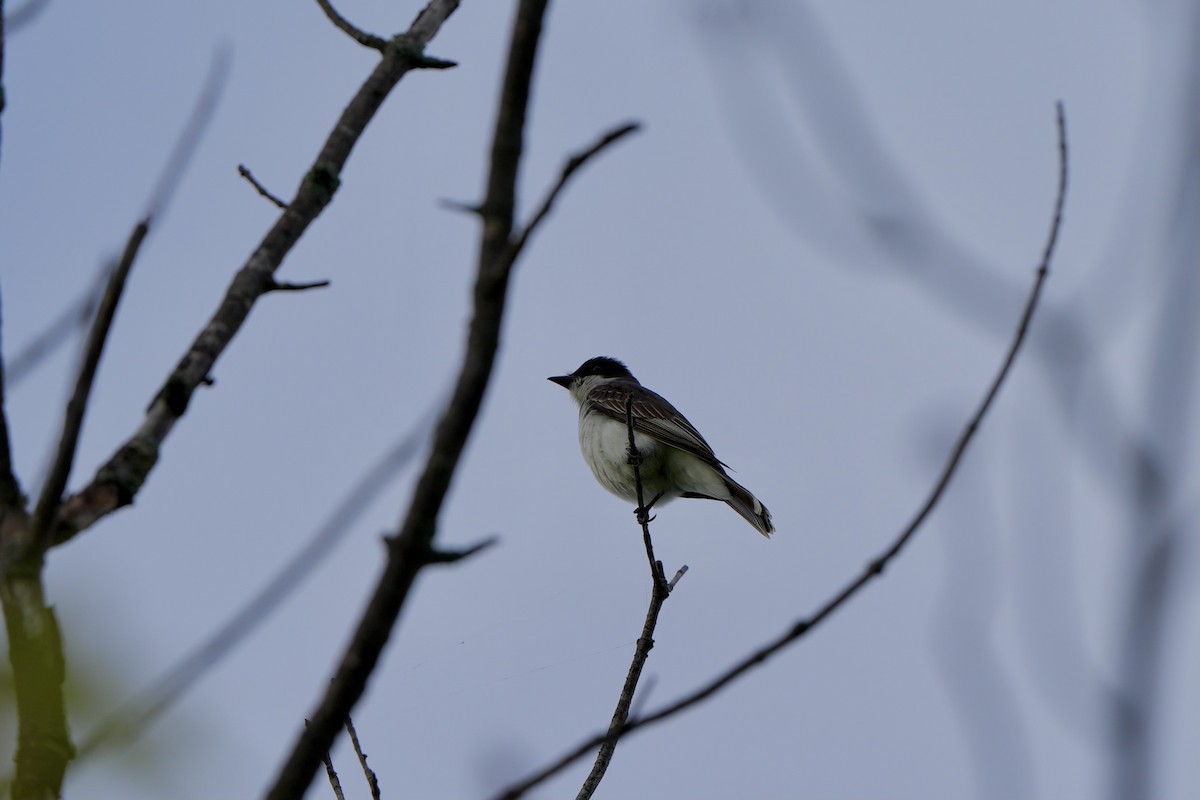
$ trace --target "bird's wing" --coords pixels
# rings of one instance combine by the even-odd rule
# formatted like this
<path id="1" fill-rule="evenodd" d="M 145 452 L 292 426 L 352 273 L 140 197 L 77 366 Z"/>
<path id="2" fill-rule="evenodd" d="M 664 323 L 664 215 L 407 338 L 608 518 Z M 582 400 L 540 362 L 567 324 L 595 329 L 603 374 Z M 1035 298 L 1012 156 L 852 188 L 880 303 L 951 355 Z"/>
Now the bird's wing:
<path id="1" fill-rule="evenodd" d="M 680 412 L 658 394 L 639 386 L 632 405 L 633 422 L 635 431 L 648 435 L 662 443 L 693 455 L 718 469 L 727 466 L 716 457 L 712 449 L 702 436 Z M 593 389 L 588 398 L 588 402 L 593 409 L 623 424 L 626 422 L 626 406 L 633 387 L 620 380 Z"/>

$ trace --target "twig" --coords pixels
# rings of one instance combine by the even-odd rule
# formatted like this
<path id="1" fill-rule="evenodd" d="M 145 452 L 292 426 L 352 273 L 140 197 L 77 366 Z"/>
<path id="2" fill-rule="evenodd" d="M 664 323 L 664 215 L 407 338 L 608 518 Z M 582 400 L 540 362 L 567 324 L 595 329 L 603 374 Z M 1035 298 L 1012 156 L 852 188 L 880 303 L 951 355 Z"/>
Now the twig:
<path id="1" fill-rule="evenodd" d="M 326 774 L 335 796 L 336 800 L 345 800 L 344 794 L 341 786 L 339 778 L 333 765 L 330 754 L 327 752 L 322 756 L 322 760 L 326 769 Z M 306 720 L 304 725 L 308 726 L 308 721 Z"/>
<path id="2" fill-rule="evenodd" d="M 9 511 L 23 510 L 25 506 L 25 499 L 18 479 L 13 470 L 10 439 L 8 429 L 5 400 L 5 367 L 2 354 L 2 348 L 0 348 L 0 519 L 4 518 Z M 2 325 L 2 312 L 0 312 L 0 325 Z"/>
<path id="3" fill-rule="evenodd" d="M 253 598 L 210 637 L 194 649 L 148 688 L 99 723 L 79 747 L 79 760 L 83 760 L 114 740 L 128 741 L 134 739 L 245 640 L 313 573 L 336 544 L 340 542 L 379 496 L 420 451 L 432 426 L 433 414 L 429 411 L 366 472 L 333 510 L 315 534 Z"/>
<path id="4" fill-rule="evenodd" d="M 367 763 L 367 757 L 362 749 L 354 726 L 351 718 L 347 717 L 345 727 L 350 738 L 355 752 L 358 758 L 366 780 L 368 784 L 370 793 L 373 800 L 381 800 L 381 794 L 377 776 Z"/>
<path id="5" fill-rule="evenodd" d="M 497 796 L 500 800 L 514 800 L 584 756 L 596 747 L 630 732 L 671 717 L 713 695 L 753 668 L 763 663 L 774 654 L 807 634 L 853 597 L 874 578 L 882 574 L 883 570 L 920 528 L 944 493 L 964 453 L 1006 378 L 1023 343 L 1046 278 L 1061 224 L 1067 186 L 1067 154 L 1065 116 L 1060 102 L 1057 109 L 1060 164 L 1058 190 L 1049 238 L 1015 335 L 1000 369 L 981 402 L 960 436 L 931 492 L 914 517 L 888 549 L 868 564 L 863 572 L 809 617 L 795 622 L 779 637 L 756 650 L 704 685 L 654 713 L 628 721 L 620 730 L 598 735 L 584 742 L 553 763 L 522 781 L 509 787 Z"/>
<path id="6" fill-rule="evenodd" d="M 282 210 L 286 210 L 287 204 L 281 200 L 262 185 L 244 164 L 238 164 L 238 173 L 253 186 L 258 193 L 278 208 Z"/>
<path id="7" fill-rule="evenodd" d="M 302 283 L 292 283 L 272 281 L 269 291 L 295 292 L 328 287 L 331 283 L 328 279 Z"/>
<path id="8" fill-rule="evenodd" d="M 55 457 L 36 505 L 30 526 L 30 538 L 35 547 L 45 541 L 52 517 L 57 510 L 71 471 L 84 418 L 99 362 L 128 276 L 141 245 L 149 231 L 149 218 L 138 223 L 131 232 L 120 260 L 112 269 L 105 291 L 93 321 L 72 394 L 66 409 L 64 422 Z"/>
<path id="9" fill-rule="evenodd" d="M 640 123 L 630 122 L 617 126 L 606 133 L 591 146 L 569 157 L 562 170 L 559 179 L 546 196 L 536 212 L 515 238 L 512 257 L 515 259 L 530 237 L 550 212 L 556 200 L 574 173 L 602 150 L 628 135 L 640 130 Z M 460 206 L 460 210 L 473 210 L 468 206 Z"/>
<path id="10" fill-rule="evenodd" d="M 340 173 L 358 140 L 388 94 L 409 71 L 422 65 L 414 61 L 412 50 L 429 42 L 458 3 L 453 0 L 431 0 L 405 35 L 406 47 L 390 47 L 338 118 L 291 202 L 234 278 L 212 319 L 206 324 L 153 399 L 138 430 L 102 465 L 89 485 L 64 501 L 53 526 L 53 544 L 61 544 L 113 511 L 131 503 L 157 461 L 160 448 L 186 410 L 194 390 L 208 379 L 213 367 L 243 325 L 256 300 L 271 289 L 274 274 L 303 233 L 332 199 L 340 181 Z"/>
<path id="11" fill-rule="evenodd" d="M 318 4 L 327 17 L 334 25 L 363 46 L 383 52 L 387 44 L 386 40 L 378 36 L 366 33 L 349 22 L 334 8 L 328 0 L 317 0 Z"/>

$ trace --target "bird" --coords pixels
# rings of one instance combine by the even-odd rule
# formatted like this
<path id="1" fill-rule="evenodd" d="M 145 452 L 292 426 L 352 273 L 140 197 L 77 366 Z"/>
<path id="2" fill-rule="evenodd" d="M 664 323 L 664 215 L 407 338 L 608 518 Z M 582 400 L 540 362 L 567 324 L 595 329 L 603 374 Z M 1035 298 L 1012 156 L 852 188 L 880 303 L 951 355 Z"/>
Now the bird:
<path id="1" fill-rule="evenodd" d="M 666 399 L 641 384 L 621 361 L 604 355 L 589 359 L 571 373 L 547 378 L 568 390 L 579 407 L 578 434 L 583 457 L 600 485 L 625 501 L 638 502 L 634 472 L 629 460 L 627 410 L 631 405 L 636 448 L 641 459 L 639 467 L 644 497 L 650 499 L 641 513 L 647 513 L 656 503 L 661 505 L 677 497 L 722 500 L 766 538 L 775 530 L 769 510 L 748 490 L 732 479 L 705 439 L 687 419 Z"/>

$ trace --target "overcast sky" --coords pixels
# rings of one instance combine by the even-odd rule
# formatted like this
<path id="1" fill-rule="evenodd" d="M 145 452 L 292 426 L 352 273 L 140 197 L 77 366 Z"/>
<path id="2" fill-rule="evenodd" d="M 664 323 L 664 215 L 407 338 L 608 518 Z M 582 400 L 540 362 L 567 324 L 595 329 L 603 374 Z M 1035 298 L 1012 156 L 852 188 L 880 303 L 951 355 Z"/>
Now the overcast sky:
<path id="1" fill-rule="evenodd" d="M 1195 523 L 1194 338 L 1163 334 L 1172 308 L 1194 304 L 1196 252 L 1171 224 L 1194 227 L 1197 172 L 1183 165 L 1200 17 L 1196 2 L 681 2 L 552 3 L 536 80 L 520 193 L 527 214 L 569 154 L 629 118 L 646 126 L 580 173 L 518 265 L 493 382 L 441 518 L 439 543 L 454 548 L 495 533 L 501 545 L 463 564 L 424 573 L 354 720 L 388 798 L 483 798 L 607 725 L 641 626 L 651 586 L 632 509 L 597 487 L 578 453 L 575 406 L 547 377 L 612 354 L 683 411 L 772 513 L 779 532 L 767 542 L 723 505 L 682 500 L 660 510 L 652 532 L 666 571 L 691 567 L 661 614 L 643 707 L 649 711 L 693 688 L 818 606 L 884 548 L 917 508 L 1004 354 L 1047 236 L 1056 182 L 1055 100 L 1067 105 L 1072 181 L 1061 242 L 1031 342 L 936 517 L 887 573 L 824 626 L 702 707 L 622 742 L 598 797 L 775 798 L 1102 797 L 1113 783 L 1106 687 L 1123 682 L 1136 525 L 1120 443 L 1145 440 L 1168 470 L 1164 511 L 1186 534 Z M 170 438 L 137 501 L 50 556 L 47 577 L 74 673 L 108 688 L 73 720 L 73 732 L 153 680 L 237 609 L 301 546 L 362 473 L 443 396 L 462 353 L 479 226 L 438 201 L 479 199 L 512 4 L 467 0 L 428 49 L 460 67 L 406 75 L 354 151 L 335 199 L 282 266 L 281 280 L 332 280 L 329 290 L 263 297 Z M 53 0 L 36 20 L 7 33 L 0 185 L 0 259 L 4 357 L 11 358 L 82 292 L 138 219 L 219 47 L 233 55 L 225 90 L 192 166 L 140 255 L 103 361 L 71 485 L 77 489 L 126 437 L 277 212 L 237 175 L 239 162 L 286 199 L 376 57 L 333 28 L 313 2 L 76 2 Z M 283 610 L 153 727 L 128 760 L 102 757 L 68 773 L 68 797 L 252 797 L 266 786 L 324 686 L 383 561 L 380 535 L 396 527 L 410 492 L 411 468 L 377 502 Z M 1196 598 L 1184 591 L 1196 548 L 1172 549 L 1154 730 L 1154 797 L 1195 797 L 1200 788 Z M 75 353 L 66 347 L 11 390 L 7 413 L 22 482 L 35 489 L 58 428 Z M 386 36 L 406 28 L 419 4 L 341 0 L 338 8 L 361 27 Z M 536 796 L 570 796 L 589 766 L 582 763 Z M 343 784 L 366 796 L 339 743 Z"/>

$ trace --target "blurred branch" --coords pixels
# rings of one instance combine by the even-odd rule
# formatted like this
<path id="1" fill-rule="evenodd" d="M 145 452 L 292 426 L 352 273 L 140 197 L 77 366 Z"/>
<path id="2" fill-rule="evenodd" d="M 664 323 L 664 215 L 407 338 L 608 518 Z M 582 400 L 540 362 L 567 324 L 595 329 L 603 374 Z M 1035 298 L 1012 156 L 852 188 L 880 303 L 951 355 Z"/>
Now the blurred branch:
<path id="1" fill-rule="evenodd" d="M 112 271 L 112 263 L 106 263 L 98 270 L 94 279 L 83 293 L 16 354 L 7 365 L 6 375 L 9 386 L 16 386 L 35 368 L 51 355 L 53 351 L 63 344 L 77 331 L 84 329 L 93 318 Z"/>
<path id="2" fill-rule="evenodd" d="M 325 767 L 328 780 L 333 791 L 336 800 L 346 800 L 341 786 L 339 778 L 333 765 L 331 757 L 328 752 L 322 756 L 322 761 Z"/>
<path id="3" fill-rule="evenodd" d="M 40 553 L 19 565 L 8 565 L 0 585 L 0 602 L 3 608 L 18 716 L 18 737 L 12 793 L 13 800 L 39 800 L 59 797 L 67 765 L 75 755 L 67 724 L 63 690 L 65 667 L 60 631 L 53 609 L 46 604 L 41 569 L 43 565 Z"/>
<path id="4" fill-rule="evenodd" d="M 1192 604 L 1181 596 L 1183 588 L 1194 584 L 1195 560 L 1184 555 L 1195 546 L 1196 528 L 1182 508 L 1194 502 L 1194 474 L 1197 421 L 1197 365 L 1200 361 L 1200 320 L 1196 312 L 1196 299 L 1200 294 L 1200 237 L 1194 221 L 1200 216 L 1200 122 L 1193 111 L 1200 99 L 1200 6 L 1192 3 L 1183 14 L 1181 81 L 1176 135 L 1184 152 L 1172 167 L 1172 207 L 1163 232 L 1161 297 L 1152 318 L 1154 329 L 1146 351 L 1150 369 L 1141 384 L 1143 448 L 1123 454 L 1133 478 L 1134 497 L 1125 535 L 1124 565 L 1128 576 L 1119 628 L 1116 666 L 1118 689 L 1111 708 L 1110 796 L 1116 800 L 1133 800 L 1165 793 L 1161 785 L 1165 732 L 1161 720 L 1168 697 L 1163 691 L 1164 678 L 1172 672 L 1170 656 L 1187 646 L 1175 627 L 1180 610 Z"/>
<path id="5" fill-rule="evenodd" d="M 515 800 L 585 755 L 597 746 L 635 730 L 671 717 L 707 699 L 784 648 L 808 634 L 883 572 L 922 526 L 945 492 L 965 452 L 1008 375 L 1025 338 L 1045 282 L 1060 229 L 1067 187 L 1067 150 L 1064 112 L 1060 102 L 1057 107 L 1060 164 L 1058 189 L 1049 236 L 1016 332 L 1001 367 L 980 404 L 962 432 L 930 494 L 912 519 L 888 548 L 868 564 L 860 574 L 809 617 L 795 622 L 779 637 L 756 650 L 706 684 L 656 712 L 630 720 L 618 731 L 598 735 L 581 744 L 550 765 L 522 781 L 509 787 L 498 796 L 498 800 Z"/>
<path id="6" fill-rule="evenodd" d="M 206 381 L 212 368 L 240 330 L 256 300 L 275 286 L 274 273 L 311 223 L 331 201 L 340 183 L 340 174 L 356 143 L 388 94 L 411 69 L 428 67 L 431 61 L 420 53 L 458 3 L 441 0 L 431 1 L 408 32 L 389 42 L 382 58 L 343 111 L 291 201 L 234 278 L 212 319 L 207 323 L 154 397 L 138 430 L 102 465 L 89 485 L 63 502 L 52 527 L 53 545 L 63 543 L 113 511 L 131 503 L 157 461 L 160 447 L 186 411 L 195 389 Z"/>
<path id="7" fill-rule="evenodd" d="M 9 12 L 3 12 L 3 1 L 0 0 L 0 29 L 7 29 L 7 33 L 13 33 L 23 26 L 32 22 L 49 4 L 49 0 L 27 0 L 24 4 Z M 4 105 L 0 101 L 0 108 Z"/>
<path id="8" fill-rule="evenodd" d="M 432 425 L 433 413 L 429 411 L 364 474 L 330 514 L 324 523 L 310 539 L 265 586 L 214 634 L 194 649 L 148 688 L 99 723 L 79 747 L 79 759 L 84 759 L 115 740 L 129 741 L 137 737 L 256 630 L 289 597 L 299 588 L 395 478 L 415 457 L 427 438 Z"/>
<path id="9" fill-rule="evenodd" d="M 7 419 L 5 392 L 6 371 L 2 353 L 2 346 L 0 346 L 0 526 L 10 511 L 25 511 L 25 499 L 18 479 L 13 471 L 11 447 Z M 0 328 L 2 328 L 2 310 L 0 310 Z M 0 536 L 0 542 L 4 537 Z"/>
<path id="10" fill-rule="evenodd" d="M 3 0 L 0 0 L 0 115 L 5 110 L 6 104 L 3 79 L 4 68 L 5 42 L 6 34 L 5 25 L 6 21 Z M 0 128 L 0 143 L 2 143 L 2 128 Z"/>
<path id="11" fill-rule="evenodd" d="M 327 17 L 334 25 L 363 46 L 383 52 L 388 43 L 382 38 L 372 34 L 367 34 L 353 25 L 340 14 L 331 4 L 328 0 L 317 0 L 318 4 Z"/>
<path id="12" fill-rule="evenodd" d="M 23 510 L 25 500 L 18 481 L 13 471 L 11 450 L 6 413 L 4 388 L 5 384 L 5 374 L 2 351 L 0 347 L 0 527 L 10 511 Z M 3 80 L 5 27 L 3 0 L 0 0 L 0 114 L 5 109 L 5 101 Z M 2 327 L 2 315 L 0 315 L 0 327 Z"/>
<path id="13" fill-rule="evenodd" d="M 626 420 L 628 439 L 628 462 L 633 469 L 637 502 L 637 519 L 642 529 L 652 580 L 652 593 L 641 635 L 637 641 L 634 654 L 605 738 L 600 745 L 593 767 L 577 795 L 577 800 L 589 800 L 601 782 L 611 761 L 629 715 L 632 702 L 645 664 L 654 645 L 653 636 L 661 609 L 675 583 L 688 568 L 683 567 L 669 585 L 665 578 L 662 563 L 656 559 L 649 529 L 650 516 L 644 500 L 644 489 L 640 469 L 642 459 L 635 442 L 634 432 L 633 401 L 631 396 L 626 403 Z"/>

